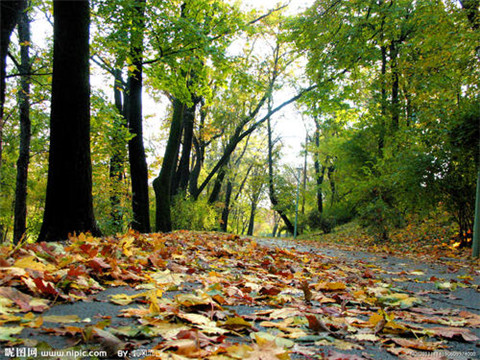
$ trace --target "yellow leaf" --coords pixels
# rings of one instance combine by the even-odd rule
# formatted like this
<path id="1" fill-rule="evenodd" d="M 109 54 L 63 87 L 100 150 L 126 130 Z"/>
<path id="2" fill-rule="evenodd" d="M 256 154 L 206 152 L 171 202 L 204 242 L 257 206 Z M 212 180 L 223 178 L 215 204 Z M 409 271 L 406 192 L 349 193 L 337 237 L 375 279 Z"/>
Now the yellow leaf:
<path id="1" fill-rule="evenodd" d="M 15 267 L 26 269 L 30 269 L 40 271 L 52 271 L 56 270 L 56 267 L 52 265 L 46 265 L 38 261 L 38 259 L 34 256 L 27 256 L 17 260 L 14 264 L 14 268 Z"/>
<path id="2" fill-rule="evenodd" d="M 47 316 L 44 316 L 43 319 L 44 322 L 66 323 L 80 322 L 82 320 L 76 315 L 51 315 Z"/>
<path id="3" fill-rule="evenodd" d="M 315 288 L 317 290 L 331 291 L 342 290 L 346 289 L 346 284 L 342 282 L 324 282 L 316 285 Z"/>

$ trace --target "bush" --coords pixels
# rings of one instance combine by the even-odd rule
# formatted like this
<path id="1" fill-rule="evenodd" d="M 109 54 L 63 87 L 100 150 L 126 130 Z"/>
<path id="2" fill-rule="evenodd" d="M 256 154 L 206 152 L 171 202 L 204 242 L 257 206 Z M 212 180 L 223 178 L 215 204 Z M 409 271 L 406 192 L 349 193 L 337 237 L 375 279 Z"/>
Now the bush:
<path id="1" fill-rule="evenodd" d="M 194 200 L 182 194 L 180 194 L 173 197 L 171 213 L 172 219 L 172 228 L 178 230 L 212 230 L 217 226 L 216 213 L 213 207 L 208 203 L 207 199 L 202 199 Z"/>
<path id="2" fill-rule="evenodd" d="M 334 219 L 333 219 L 322 214 L 316 209 L 315 209 L 308 214 L 307 222 L 308 226 L 312 229 L 320 229 L 326 234 L 330 233 L 333 230 L 334 226 Z"/>
<path id="3" fill-rule="evenodd" d="M 404 218 L 398 209 L 393 204 L 393 199 L 390 192 L 381 189 L 375 186 L 371 191 L 367 192 L 365 196 L 362 200 L 359 212 L 359 216 L 360 224 L 364 227 L 374 236 L 377 241 L 383 241 L 388 240 L 390 232 L 392 228 L 398 228 L 404 226 Z"/>

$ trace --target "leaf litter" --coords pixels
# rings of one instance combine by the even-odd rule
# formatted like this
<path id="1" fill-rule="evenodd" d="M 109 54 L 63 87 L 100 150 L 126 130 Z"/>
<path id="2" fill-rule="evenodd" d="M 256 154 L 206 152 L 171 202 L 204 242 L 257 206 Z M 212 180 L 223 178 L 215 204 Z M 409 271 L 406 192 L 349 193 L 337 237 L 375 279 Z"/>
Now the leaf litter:
<path id="1" fill-rule="evenodd" d="M 472 312 L 429 308 L 424 294 L 403 291 L 395 286 L 395 273 L 389 282 L 381 267 L 298 250 L 260 245 L 254 240 L 226 234 L 180 231 L 169 234 L 141 234 L 129 232 L 122 236 L 99 238 L 81 234 L 61 243 L 34 243 L 15 248 L 4 245 L 0 247 L 0 341 L 3 346 L 27 345 L 48 348 L 46 343 L 20 337 L 22 330 L 29 328 L 57 336 L 69 337 L 74 348 L 106 350 L 113 357 L 119 351 L 149 348 L 144 359 L 288 359 L 292 358 L 321 359 L 350 359 L 371 358 L 369 351 L 376 347 L 397 356 L 408 358 L 413 351 L 426 352 L 449 349 L 454 341 L 478 346 L 479 339 L 471 329 L 480 327 L 480 315 Z M 108 315 L 96 322 L 70 314 L 42 316 L 47 309 L 61 303 L 89 302 L 101 289 L 130 286 L 136 292 L 114 294 L 109 297 L 110 302 L 121 306 L 119 315 L 132 320 L 127 326 L 113 326 Z M 478 289 L 471 278 L 465 278 L 461 286 Z M 454 291 L 453 286 L 445 286 L 439 290 Z M 413 276 L 421 273 L 412 269 Z"/>

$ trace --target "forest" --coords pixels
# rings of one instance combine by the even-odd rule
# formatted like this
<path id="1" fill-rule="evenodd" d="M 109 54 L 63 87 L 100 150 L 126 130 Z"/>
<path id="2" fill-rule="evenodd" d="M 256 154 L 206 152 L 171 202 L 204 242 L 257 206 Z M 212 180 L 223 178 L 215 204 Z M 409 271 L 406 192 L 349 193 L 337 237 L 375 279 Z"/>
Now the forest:
<path id="1" fill-rule="evenodd" d="M 357 222 L 380 242 L 387 242 L 393 230 L 437 216 L 456 227 L 452 238 L 458 247 L 471 247 L 478 258 L 480 151 L 480 5 L 478 0 L 317 0 L 300 12 L 291 12 L 287 2 L 257 9 L 235 0 L 112 0 L 70 1 L 14 0 L 1 2 L 0 205 L 0 242 L 57 241 L 85 231 L 95 236 L 125 233 L 130 229 L 143 233 L 183 230 L 212 230 L 236 234 L 268 236 L 329 233 L 342 224 Z M 281 112 L 294 107 L 301 116 L 307 133 L 298 157 L 303 159 L 301 169 L 283 161 L 289 151 L 282 137 L 290 119 Z M 162 108 L 162 115 L 145 115 L 149 103 Z M 154 121 L 158 126 L 153 135 L 147 126 Z"/>

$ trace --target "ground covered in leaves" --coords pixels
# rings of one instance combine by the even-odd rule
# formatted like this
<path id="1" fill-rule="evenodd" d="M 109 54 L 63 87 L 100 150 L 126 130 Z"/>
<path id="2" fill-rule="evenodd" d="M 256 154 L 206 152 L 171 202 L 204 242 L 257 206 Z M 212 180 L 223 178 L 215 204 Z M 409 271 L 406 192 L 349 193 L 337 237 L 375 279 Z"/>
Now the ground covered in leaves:
<path id="1" fill-rule="evenodd" d="M 427 295 L 440 293 L 453 300 L 455 291 L 465 290 L 470 302 L 479 302 L 479 270 L 473 262 L 459 274 L 453 263 L 449 280 L 433 276 L 423 281 L 434 287 L 428 291 L 410 291 L 396 285 L 406 282 L 423 282 L 414 277 L 421 275 L 418 269 L 389 270 L 381 264 L 326 255 L 298 243 L 285 247 L 274 241 L 258 241 L 225 234 L 182 232 L 142 235 L 131 232 L 119 237 L 95 238 L 82 234 L 62 243 L 39 243 L 0 247 L 0 344 L 5 358 L 39 358 L 53 350 L 64 350 L 63 356 L 44 356 L 50 358 L 67 358 L 66 351 L 102 351 L 100 358 L 188 359 L 192 358 L 209 359 L 383 359 L 399 357 L 407 359 L 432 358 L 447 358 L 456 351 L 466 358 L 479 358 L 480 309 L 467 307 L 432 307 Z M 86 305 L 89 310 L 49 315 L 49 311 L 69 303 Z M 68 345 L 59 348 L 54 345 L 57 338 L 66 339 Z M 120 289 L 107 296 L 98 296 L 106 289 Z"/>

